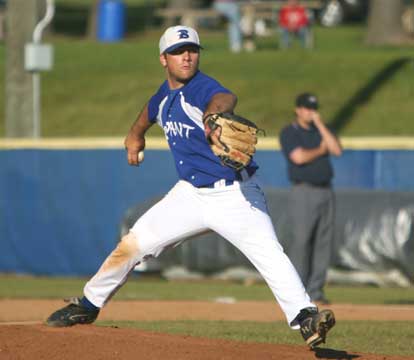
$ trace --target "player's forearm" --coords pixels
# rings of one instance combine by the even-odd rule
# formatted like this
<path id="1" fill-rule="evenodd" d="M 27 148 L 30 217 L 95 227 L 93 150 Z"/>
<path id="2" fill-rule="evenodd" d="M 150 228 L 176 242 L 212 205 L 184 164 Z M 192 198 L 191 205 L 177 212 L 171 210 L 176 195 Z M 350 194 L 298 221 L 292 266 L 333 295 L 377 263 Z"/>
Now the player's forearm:
<path id="1" fill-rule="evenodd" d="M 148 108 L 146 104 L 143 109 L 130 129 L 125 139 L 124 144 L 127 151 L 128 164 L 137 166 L 142 160 L 143 152 L 140 159 L 140 152 L 144 151 L 145 145 L 145 133 L 152 125 L 148 118 Z"/>
<path id="2" fill-rule="evenodd" d="M 148 107 L 149 106 L 145 105 L 142 111 L 138 115 L 136 120 L 131 127 L 127 135 L 127 137 L 139 138 L 143 138 L 144 137 L 147 130 L 152 126 L 152 122 L 149 121 L 148 114 Z"/>
<path id="3" fill-rule="evenodd" d="M 207 107 L 204 113 L 203 118 L 209 114 L 220 113 L 226 112 L 233 113 L 235 107 L 237 103 L 237 98 L 234 94 L 224 93 L 219 93 L 215 95 L 214 95 Z"/>

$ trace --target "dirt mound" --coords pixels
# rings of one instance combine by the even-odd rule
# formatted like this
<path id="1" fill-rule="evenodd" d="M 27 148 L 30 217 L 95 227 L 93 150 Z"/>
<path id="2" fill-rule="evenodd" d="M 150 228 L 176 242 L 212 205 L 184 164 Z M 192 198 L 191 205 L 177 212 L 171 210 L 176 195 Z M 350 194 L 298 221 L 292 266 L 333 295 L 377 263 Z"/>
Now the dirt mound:
<path id="1" fill-rule="evenodd" d="M 65 305 L 61 300 L 20 300 L 0 299 L 0 360 L 40 359 L 49 360 L 117 359 L 128 360 L 146 359 L 171 360 L 235 359 L 239 360 L 274 359 L 292 360 L 309 359 L 341 359 L 394 360 L 409 359 L 409 357 L 370 355 L 323 348 L 311 352 L 305 345 L 301 346 L 247 343 L 154 333 L 133 329 L 102 327 L 91 325 L 60 329 L 51 328 L 41 325 L 51 312 Z M 99 320 L 194 320 L 271 321 L 284 320 L 284 316 L 274 302 L 239 302 L 232 304 L 202 301 L 194 302 L 162 301 L 113 301 L 100 313 Z M 331 306 L 338 320 L 414 320 L 413 306 L 382 306 L 336 304 Z"/>
<path id="2" fill-rule="evenodd" d="M 96 360 L 115 359 L 130 360 L 143 359 L 147 360 L 176 359 L 184 360 L 225 359 L 249 360 L 256 359 L 283 359 L 287 360 L 316 359 L 342 359 L 393 360 L 404 359 L 403 357 L 349 353 L 331 349 L 322 348 L 311 351 L 305 346 L 278 345 L 270 344 L 245 343 L 233 341 L 207 339 L 184 336 L 153 333 L 134 329 L 99 327 L 92 325 L 86 325 L 60 329 L 50 328 L 44 325 L 2 325 L 0 329 L 0 359 L 5 360 L 35 359 L 60 360 Z"/>

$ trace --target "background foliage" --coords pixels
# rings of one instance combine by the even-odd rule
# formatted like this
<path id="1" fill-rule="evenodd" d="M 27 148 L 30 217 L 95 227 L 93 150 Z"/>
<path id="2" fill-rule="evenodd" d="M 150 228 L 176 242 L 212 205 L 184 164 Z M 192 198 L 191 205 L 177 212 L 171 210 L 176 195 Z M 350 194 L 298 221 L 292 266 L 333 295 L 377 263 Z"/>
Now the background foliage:
<path id="1" fill-rule="evenodd" d="M 238 112 L 255 121 L 270 134 L 276 134 L 292 117 L 294 98 L 298 92 L 313 91 L 319 95 L 322 105 L 321 111 L 324 118 L 336 127 L 340 135 L 352 136 L 367 135 L 414 135 L 414 125 L 412 121 L 414 89 L 414 65 L 412 49 L 408 47 L 386 47 L 368 48 L 363 45 L 364 27 L 360 26 L 315 29 L 316 47 L 313 51 L 306 51 L 296 46 L 288 51 L 279 51 L 276 35 L 257 39 L 258 50 L 252 53 L 230 54 L 227 49 L 227 37 L 224 31 L 199 31 L 205 48 L 201 60 L 201 69 L 219 80 L 239 96 Z M 154 93 L 164 78 L 163 70 L 159 64 L 157 48 L 161 29 L 150 28 L 145 31 L 133 33 L 120 43 L 103 43 L 87 40 L 83 37 L 68 36 L 61 32 L 54 32 L 46 41 L 53 44 L 55 49 L 55 59 L 53 71 L 42 73 L 42 135 L 47 137 L 66 136 L 123 136 L 148 98 Z M 0 48 L 0 66 L 4 66 L 4 44 Z M 4 135 L 4 120 L 0 124 L 0 136 Z M 0 101 L 0 113 L 4 113 L 4 101 Z M 4 99 L 4 85 L 0 89 L 0 98 Z M 153 129 L 152 134 L 159 135 L 160 129 Z M 4 74 L 0 72 L 0 81 L 4 82 Z"/>

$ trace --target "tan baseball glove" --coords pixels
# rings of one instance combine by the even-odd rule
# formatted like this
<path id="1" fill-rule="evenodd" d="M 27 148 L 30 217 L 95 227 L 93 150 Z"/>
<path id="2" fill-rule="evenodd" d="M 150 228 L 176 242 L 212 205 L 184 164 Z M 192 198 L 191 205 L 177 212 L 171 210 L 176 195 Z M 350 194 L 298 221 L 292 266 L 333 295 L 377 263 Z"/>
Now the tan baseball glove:
<path id="1" fill-rule="evenodd" d="M 211 147 L 213 153 L 219 157 L 224 165 L 239 171 L 249 164 L 256 149 L 258 127 L 253 122 L 235 114 L 227 113 L 218 113 L 216 114 L 210 114 L 205 117 L 204 122 L 206 130 L 206 135 Z"/>

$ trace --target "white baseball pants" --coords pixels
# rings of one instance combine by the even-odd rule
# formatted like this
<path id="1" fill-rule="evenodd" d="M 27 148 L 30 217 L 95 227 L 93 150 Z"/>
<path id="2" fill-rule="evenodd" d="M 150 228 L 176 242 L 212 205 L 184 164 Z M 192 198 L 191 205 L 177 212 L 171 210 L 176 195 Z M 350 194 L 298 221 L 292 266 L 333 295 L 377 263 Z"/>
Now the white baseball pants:
<path id="1" fill-rule="evenodd" d="M 175 245 L 186 238 L 211 229 L 232 243 L 248 258 L 264 278 L 277 300 L 290 324 L 303 308 L 315 306 L 311 301 L 295 269 L 278 241 L 268 212 L 264 195 L 254 176 L 245 181 L 226 186 L 223 180 L 217 182 L 214 188 L 197 188 L 185 181 L 179 181 L 164 198 L 147 211 L 133 226 L 129 234 L 125 236 L 92 279 L 85 285 L 84 294 L 95 306 L 102 307 L 126 280 L 128 275 L 135 265 L 150 256 L 158 256 L 165 248 Z"/>

